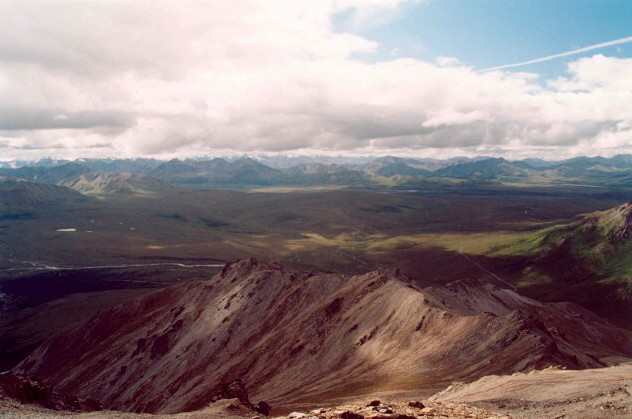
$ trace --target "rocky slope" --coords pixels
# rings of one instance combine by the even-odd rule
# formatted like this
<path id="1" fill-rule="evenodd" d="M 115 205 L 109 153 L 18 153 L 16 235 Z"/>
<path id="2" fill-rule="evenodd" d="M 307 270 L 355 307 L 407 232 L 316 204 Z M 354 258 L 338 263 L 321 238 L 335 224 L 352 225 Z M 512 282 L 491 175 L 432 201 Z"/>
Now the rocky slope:
<path id="1" fill-rule="evenodd" d="M 631 334 L 572 304 L 541 304 L 495 285 L 472 281 L 460 281 L 441 288 L 417 288 L 395 270 L 352 276 L 291 272 L 278 265 L 246 260 L 231 264 L 209 281 L 192 282 L 161 290 L 127 304 L 103 311 L 82 325 L 42 345 L 14 369 L 14 373 L 36 378 L 59 393 L 97 401 L 108 409 L 166 413 L 196 410 L 234 393 L 225 393 L 238 379 L 249 394 L 253 406 L 264 399 L 280 412 L 319 406 L 327 407 L 381 394 L 392 400 L 425 397 L 456 381 L 469 381 L 491 374 L 506 374 L 554 365 L 569 368 L 592 368 L 632 355 Z"/>
<path id="2" fill-rule="evenodd" d="M 149 414 L 140 414 L 116 411 L 96 411 L 81 413 L 69 411 L 62 411 L 47 409 L 37 405 L 20 403 L 14 400 L 0 397 L 0 417 L 8 419 L 116 419 L 168 419 L 172 418 L 181 419 L 228 419 L 259 418 L 258 414 L 242 404 L 236 399 L 231 399 L 221 400 L 214 403 L 203 409 L 197 411 L 174 414 L 157 415 Z"/>
<path id="3" fill-rule="evenodd" d="M 454 384 L 431 398 L 431 402 L 452 403 L 456 402 L 488 407 L 504 412 L 514 418 L 586 418 L 597 419 L 632 417 L 632 363 L 605 368 L 576 371 L 555 369 L 500 376 L 488 376 L 468 384 Z"/>

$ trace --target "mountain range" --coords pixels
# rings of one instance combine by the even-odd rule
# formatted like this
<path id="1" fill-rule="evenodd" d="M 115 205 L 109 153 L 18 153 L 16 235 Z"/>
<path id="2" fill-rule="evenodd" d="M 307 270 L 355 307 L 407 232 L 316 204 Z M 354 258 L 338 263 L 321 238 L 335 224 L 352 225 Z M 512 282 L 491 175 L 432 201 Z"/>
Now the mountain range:
<path id="1" fill-rule="evenodd" d="M 632 185 L 632 155 L 619 155 L 611 158 L 597 157 L 581 157 L 560 161 L 547 161 L 536 159 L 529 159 L 513 161 L 500 158 L 458 158 L 443 160 L 404 158 L 389 156 L 370 159 L 342 159 L 310 157 L 301 158 L 297 157 L 282 160 L 245 157 L 235 158 L 190 159 L 162 161 L 151 159 L 84 159 L 73 161 L 61 161 L 49 160 L 33 162 L 20 162 L 20 167 L 0 167 L 0 176 L 24 179 L 37 182 L 61 185 L 81 184 L 84 189 L 96 191 L 111 189 L 103 185 L 103 177 L 93 186 L 87 186 L 88 178 L 78 182 L 78 178 L 89 173 L 93 179 L 102 174 L 127 173 L 136 175 L 129 180 L 140 181 L 141 177 L 147 177 L 142 182 L 156 182 L 150 178 L 176 186 L 192 188 L 247 188 L 267 186 L 312 186 L 327 185 L 361 187 L 409 187 L 432 184 L 487 184 L 541 186 L 570 185 L 600 187 L 627 187 Z M 133 190 L 132 186 L 123 189 Z M 112 190 L 119 189 L 113 185 Z"/>

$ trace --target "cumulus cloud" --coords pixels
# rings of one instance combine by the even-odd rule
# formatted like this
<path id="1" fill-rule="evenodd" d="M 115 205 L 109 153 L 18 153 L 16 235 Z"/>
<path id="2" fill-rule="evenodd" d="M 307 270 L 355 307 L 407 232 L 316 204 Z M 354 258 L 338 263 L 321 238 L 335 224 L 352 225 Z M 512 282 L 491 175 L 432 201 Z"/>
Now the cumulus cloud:
<path id="1" fill-rule="evenodd" d="M 453 58 L 442 57 L 432 62 L 400 57 L 374 62 L 356 59 L 357 55 L 377 52 L 378 42 L 352 33 L 355 25 L 379 25 L 384 16 L 397 15 L 405 0 L 371 0 L 273 1 L 237 0 L 229 2 L 165 1 L 112 2 L 63 0 L 32 2 L 0 1 L 0 24 L 4 28 L 0 43 L 0 138 L 4 156 L 56 155 L 70 157 L 95 154 L 172 156 L 219 151 L 251 152 L 264 151 L 407 152 L 441 156 L 450 154 L 495 153 L 551 155 L 621 151 L 632 145 L 632 88 L 628 75 L 632 73 L 632 59 L 620 59 L 598 55 L 571 62 L 565 76 L 544 84 L 534 74 L 500 71 L 478 72 Z M 333 23 L 343 15 L 351 24 L 339 27 Z"/>

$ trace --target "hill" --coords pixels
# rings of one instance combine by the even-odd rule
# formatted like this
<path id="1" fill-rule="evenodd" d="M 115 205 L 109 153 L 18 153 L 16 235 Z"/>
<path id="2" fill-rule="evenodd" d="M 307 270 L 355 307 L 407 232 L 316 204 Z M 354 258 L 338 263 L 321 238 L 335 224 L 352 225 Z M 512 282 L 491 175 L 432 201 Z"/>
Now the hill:
<path id="1" fill-rule="evenodd" d="M 280 410 L 330 403 L 346 398 L 357 399 L 381 392 L 419 396 L 429 395 L 455 380 L 469 381 L 491 374 L 509 373 L 555 366 L 570 368 L 589 368 L 607 365 L 609 360 L 632 356 L 632 333 L 615 327 L 578 306 L 566 303 L 542 304 L 495 285 L 478 281 L 460 281 L 440 287 L 418 288 L 395 270 L 349 276 L 291 271 L 279 265 L 246 260 L 228 265 L 210 281 L 190 282 L 161 290 L 120 306 L 103 311 L 82 325 L 43 344 L 14 369 L 14 373 L 35 378 L 69 396 L 95 400 L 109 409 L 170 413 L 200 409 L 219 396 L 230 383 L 241 382 L 253 400 L 264 400 Z"/>

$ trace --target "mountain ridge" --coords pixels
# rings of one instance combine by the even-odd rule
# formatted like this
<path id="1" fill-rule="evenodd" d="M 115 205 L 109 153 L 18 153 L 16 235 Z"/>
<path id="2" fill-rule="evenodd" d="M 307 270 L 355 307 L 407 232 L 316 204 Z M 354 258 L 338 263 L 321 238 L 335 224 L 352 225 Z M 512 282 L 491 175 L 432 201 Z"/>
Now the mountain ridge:
<path id="1" fill-rule="evenodd" d="M 457 158 L 444 160 L 385 156 L 374 158 L 341 158 L 312 156 L 279 158 L 278 159 L 261 157 L 174 159 L 167 161 L 148 159 L 80 159 L 73 161 L 62 161 L 21 162 L 20 167 L 0 166 L 0 176 L 12 176 L 45 183 L 61 184 L 88 173 L 121 173 L 126 172 L 153 177 L 176 186 L 195 188 L 208 188 L 212 187 L 237 188 L 281 185 L 336 185 L 341 186 L 390 187 L 449 183 L 472 183 L 515 184 L 539 186 L 572 185 L 585 185 L 605 187 L 626 187 L 632 185 L 632 155 L 618 155 L 613 157 L 580 157 L 557 161 L 549 161 L 538 159 L 511 160 L 493 157 Z"/>
<path id="2" fill-rule="evenodd" d="M 205 407 L 223 385 L 241 379 L 254 400 L 267 400 L 273 407 L 285 408 L 314 405 L 343 397 L 359 397 L 381 391 L 416 392 L 428 395 L 455 380 L 469 380 L 495 373 L 525 371 L 556 365 L 574 369 L 607 365 L 608 359 L 632 356 L 631 333 L 617 328 L 573 304 L 542 304 L 492 285 L 466 281 L 453 287 L 419 289 L 394 269 L 352 276 L 291 271 L 278 264 L 268 264 L 249 259 L 230 264 L 210 281 L 193 282 L 164 289 L 132 303 L 106 310 L 72 331 L 45 343 L 13 370 L 17 373 L 31 376 L 65 394 L 97 400 L 109 408 L 132 411 L 172 413 Z M 468 307 L 465 312 L 454 309 L 461 306 Z"/>

